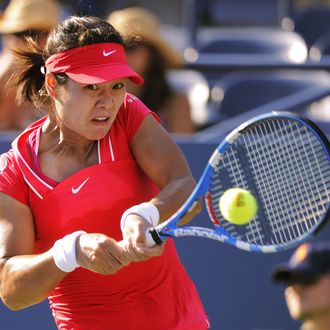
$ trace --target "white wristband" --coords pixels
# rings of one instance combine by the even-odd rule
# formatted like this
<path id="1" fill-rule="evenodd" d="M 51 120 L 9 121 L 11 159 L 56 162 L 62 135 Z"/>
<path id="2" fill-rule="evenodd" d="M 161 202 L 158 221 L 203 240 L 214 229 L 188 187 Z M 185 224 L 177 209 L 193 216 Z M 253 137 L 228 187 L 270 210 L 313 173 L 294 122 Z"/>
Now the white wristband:
<path id="1" fill-rule="evenodd" d="M 143 218 L 153 226 L 155 226 L 159 223 L 159 219 L 160 217 L 159 212 L 156 206 L 153 204 L 149 202 L 145 202 L 137 205 L 135 205 L 128 209 L 124 212 L 121 218 L 121 224 L 120 222 L 121 231 L 123 232 L 125 225 L 125 223 L 127 216 L 134 214 L 142 217 Z"/>
<path id="2" fill-rule="evenodd" d="M 87 232 L 81 231 L 77 231 L 65 236 L 61 239 L 57 240 L 54 244 L 52 250 L 54 261 L 57 267 L 61 270 L 65 272 L 71 272 L 79 267 L 76 258 L 76 242 L 79 237 Z"/>

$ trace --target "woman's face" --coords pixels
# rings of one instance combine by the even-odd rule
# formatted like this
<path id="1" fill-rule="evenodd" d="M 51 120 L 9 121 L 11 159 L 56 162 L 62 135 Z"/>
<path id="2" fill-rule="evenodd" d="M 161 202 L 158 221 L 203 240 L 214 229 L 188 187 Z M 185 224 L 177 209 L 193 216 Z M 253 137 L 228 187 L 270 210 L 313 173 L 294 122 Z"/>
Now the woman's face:
<path id="1" fill-rule="evenodd" d="M 103 138 L 107 133 L 112 125 L 121 106 L 124 100 L 126 89 L 126 79 L 115 80 L 107 83 L 87 85 L 76 82 L 69 77 L 65 85 L 57 85 L 56 91 L 51 95 L 54 101 L 55 107 L 55 112 L 54 116 L 64 138 L 67 136 L 77 138 L 81 137 L 90 140 L 98 140 Z"/>

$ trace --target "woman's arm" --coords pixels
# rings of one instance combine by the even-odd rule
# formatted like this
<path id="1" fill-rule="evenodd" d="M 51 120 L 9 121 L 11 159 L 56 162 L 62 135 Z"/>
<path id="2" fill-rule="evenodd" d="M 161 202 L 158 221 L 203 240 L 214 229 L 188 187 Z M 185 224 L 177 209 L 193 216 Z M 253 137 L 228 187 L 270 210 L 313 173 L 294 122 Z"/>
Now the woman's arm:
<path id="1" fill-rule="evenodd" d="M 172 138 L 157 122 L 152 115 L 148 115 L 141 125 L 132 142 L 132 147 L 134 155 L 139 165 L 150 178 L 157 184 L 161 191 L 151 202 L 157 207 L 160 214 L 160 221 L 164 221 L 174 213 L 183 203 L 191 193 L 196 183 L 192 175 L 188 164 L 184 156 Z"/>
<path id="2" fill-rule="evenodd" d="M 49 251 L 39 255 L 33 255 L 34 240 L 35 236 L 33 218 L 30 209 L 25 205 L 0 192 L 0 295 L 2 300 L 10 309 L 17 310 L 38 303 L 47 297 L 47 295 L 66 274 L 59 270 L 56 266 L 53 260 L 52 253 Z"/>
<path id="3" fill-rule="evenodd" d="M 177 211 L 191 193 L 195 186 L 195 182 L 184 156 L 169 134 L 157 122 L 150 114 L 144 120 L 134 138 L 131 145 L 134 155 L 139 165 L 150 178 L 157 184 L 160 189 L 160 193 L 150 201 L 158 210 L 160 217 L 160 222 L 164 221 Z M 138 248 L 139 244 L 144 242 L 144 233 L 150 224 L 142 218 L 137 216 L 134 213 L 126 217 L 125 224 L 123 232 L 125 240 L 130 243 L 133 248 L 129 251 L 137 250 L 141 253 L 150 256 L 160 254 L 161 250 L 155 251 L 143 250 Z M 201 211 L 201 204 L 199 204 L 188 218 L 183 219 L 181 223 L 189 221 L 195 215 Z"/>
<path id="4" fill-rule="evenodd" d="M 68 273 L 61 270 L 55 264 L 52 249 L 37 255 L 33 255 L 35 236 L 33 216 L 28 206 L 24 205 L 10 197 L 0 192 L 0 298 L 10 309 L 15 310 L 21 309 L 38 303 L 45 299 L 49 294 Z M 78 264 L 90 270 L 104 275 L 113 274 L 120 269 L 129 263 L 128 257 L 124 250 L 118 245 L 116 241 L 102 234 L 83 234 L 75 245 Z"/>

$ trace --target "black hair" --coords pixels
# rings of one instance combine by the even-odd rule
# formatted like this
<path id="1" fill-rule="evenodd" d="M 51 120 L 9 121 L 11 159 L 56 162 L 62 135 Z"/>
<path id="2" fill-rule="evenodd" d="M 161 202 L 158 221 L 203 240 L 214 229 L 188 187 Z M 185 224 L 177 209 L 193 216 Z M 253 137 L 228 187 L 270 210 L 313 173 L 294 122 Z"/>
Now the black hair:
<path id="1" fill-rule="evenodd" d="M 91 44 L 100 43 L 113 43 L 124 44 L 122 37 L 112 25 L 105 21 L 97 17 L 87 16 L 83 17 L 71 16 L 58 25 L 49 35 L 44 50 L 40 49 L 35 40 L 30 37 L 26 39 L 26 49 L 22 51 L 16 51 L 18 67 L 17 71 L 11 81 L 11 85 L 17 87 L 17 100 L 19 103 L 26 102 L 34 103 L 38 108 L 48 108 L 51 104 L 51 99 L 47 94 L 44 81 L 44 76 L 41 70 L 45 62 L 51 55 L 71 49 Z M 67 77 L 65 74 L 56 74 L 56 78 L 59 84 L 65 84 Z"/>

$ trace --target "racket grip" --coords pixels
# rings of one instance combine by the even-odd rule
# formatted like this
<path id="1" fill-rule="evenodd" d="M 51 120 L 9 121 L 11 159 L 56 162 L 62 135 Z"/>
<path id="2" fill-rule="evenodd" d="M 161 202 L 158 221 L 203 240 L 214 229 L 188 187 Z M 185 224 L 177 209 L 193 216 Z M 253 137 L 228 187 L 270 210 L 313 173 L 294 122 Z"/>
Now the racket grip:
<path id="1" fill-rule="evenodd" d="M 152 235 L 149 229 L 148 229 L 145 234 L 145 243 L 147 247 L 152 247 L 156 245 L 156 243 L 152 236 Z"/>
<path id="2" fill-rule="evenodd" d="M 157 237 L 153 238 L 155 237 L 153 236 L 150 229 L 148 229 L 145 233 L 145 245 L 148 247 L 152 247 L 158 244 L 160 244 L 163 242 L 160 239 L 158 234 L 157 233 Z M 126 241 L 122 240 L 117 243 L 122 247 L 126 246 L 125 245 L 125 242 Z"/>

